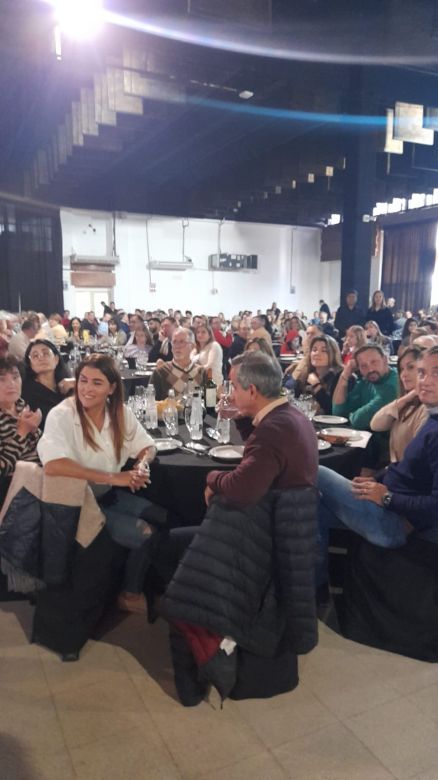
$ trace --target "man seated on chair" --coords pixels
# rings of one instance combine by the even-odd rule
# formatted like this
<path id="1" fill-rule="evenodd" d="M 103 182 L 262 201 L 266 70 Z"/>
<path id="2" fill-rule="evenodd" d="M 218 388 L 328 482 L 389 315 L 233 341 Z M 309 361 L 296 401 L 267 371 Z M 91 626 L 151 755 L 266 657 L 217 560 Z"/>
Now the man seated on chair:
<path id="1" fill-rule="evenodd" d="M 347 527 L 378 546 L 396 548 L 404 544 L 409 533 L 415 533 L 420 538 L 438 545 L 438 345 L 422 353 L 417 363 L 417 386 L 418 398 L 428 409 L 429 419 L 408 445 L 400 463 L 391 463 L 378 480 L 368 477 L 355 477 L 352 482 L 324 467 L 319 466 L 319 482 L 320 498 L 319 517 L 321 540 L 321 560 L 317 575 L 317 585 L 327 582 L 327 555 L 329 527 Z"/>
<path id="2" fill-rule="evenodd" d="M 230 378 L 234 385 L 233 400 L 241 418 L 237 424 L 245 444 L 244 456 L 240 464 L 231 472 L 213 471 L 208 474 L 205 496 L 207 505 L 215 493 L 238 506 L 256 503 L 269 489 L 285 489 L 315 485 L 315 469 L 317 465 L 317 451 L 315 434 L 312 425 L 296 408 L 289 405 L 286 397 L 281 395 L 282 373 L 277 361 L 257 351 L 238 356 L 232 360 Z"/>
<path id="3" fill-rule="evenodd" d="M 191 359 L 191 352 L 195 344 L 195 337 L 193 331 L 187 328 L 178 328 L 173 332 L 171 345 L 174 359 L 159 364 L 152 374 L 151 380 L 155 388 L 156 400 L 164 400 L 167 396 L 170 389 L 175 390 L 175 396 L 178 400 L 186 390 L 188 381 L 193 380 L 194 384 L 202 384 L 204 380 L 204 368 Z"/>
<path id="4" fill-rule="evenodd" d="M 398 379 L 396 369 L 389 367 L 387 357 L 381 347 L 373 344 L 363 346 L 356 350 L 353 357 L 344 367 L 334 392 L 332 406 L 333 414 L 347 417 L 354 428 L 369 431 L 371 420 L 375 413 L 388 403 L 396 399 L 398 392 Z M 368 445 L 364 456 L 363 467 L 372 470 L 382 467 L 389 461 L 389 436 L 385 433 L 374 433 Z M 354 372 L 359 372 L 359 378 L 355 377 Z"/>

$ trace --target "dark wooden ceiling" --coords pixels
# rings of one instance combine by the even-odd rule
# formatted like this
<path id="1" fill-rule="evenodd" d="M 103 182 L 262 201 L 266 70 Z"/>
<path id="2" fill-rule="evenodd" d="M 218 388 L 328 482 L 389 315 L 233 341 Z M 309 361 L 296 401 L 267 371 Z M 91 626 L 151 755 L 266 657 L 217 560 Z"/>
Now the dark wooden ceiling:
<path id="1" fill-rule="evenodd" d="M 383 153 L 382 119 L 396 100 L 438 107 L 438 4 L 430 0 L 403 3 L 396 0 L 299 0 L 110 0 L 105 8 L 150 24 L 159 22 L 160 35 L 111 26 L 92 44 L 64 43 L 62 61 L 57 61 L 52 50 L 52 9 L 42 0 L 0 0 L 0 75 L 1 97 L 0 134 L 0 190 L 39 200 L 74 207 L 203 217 L 208 216 L 287 224 L 320 225 L 334 212 L 342 213 L 347 152 L 351 133 L 369 132 L 375 140 L 377 152 L 376 202 L 438 187 L 438 148 L 405 142 L 402 156 Z M 245 102 L 238 95 L 243 90 L 251 90 L 255 96 Z M 364 115 L 363 122 L 351 124 L 348 117 Z"/>

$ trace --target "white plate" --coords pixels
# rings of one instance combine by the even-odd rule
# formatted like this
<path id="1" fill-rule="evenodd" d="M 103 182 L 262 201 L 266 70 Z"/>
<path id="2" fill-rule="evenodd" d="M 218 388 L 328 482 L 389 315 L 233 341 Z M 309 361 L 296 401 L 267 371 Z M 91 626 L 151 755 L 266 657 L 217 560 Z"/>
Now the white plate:
<path id="1" fill-rule="evenodd" d="M 159 439 L 154 439 L 154 445 L 156 448 L 158 453 L 172 452 L 180 448 L 182 445 L 181 441 L 173 438 L 163 438 Z"/>
<path id="2" fill-rule="evenodd" d="M 324 440 L 318 439 L 318 451 L 324 451 L 330 449 L 331 449 L 331 443 Z"/>
<path id="3" fill-rule="evenodd" d="M 243 456 L 244 446 L 242 445 L 234 445 L 230 444 L 228 445 L 224 445 L 211 448 L 209 452 L 210 457 L 214 459 L 226 461 L 237 461 L 241 460 Z"/>
<path id="4" fill-rule="evenodd" d="M 358 431 L 342 428 L 330 427 L 332 428 L 326 428 L 321 430 L 320 433 L 322 435 L 332 436 L 347 441 L 355 441 L 361 439 L 361 433 Z"/>
<path id="5" fill-rule="evenodd" d="M 314 422 L 320 423 L 328 425 L 340 425 L 346 423 L 348 423 L 348 419 L 344 417 L 335 415 L 318 415 L 313 418 Z"/>
<path id="6" fill-rule="evenodd" d="M 135 370 L 134 374 L 136 375 L 134 376 L 150 376 L 152 373 L 152 371 L 146 370 Z"/>

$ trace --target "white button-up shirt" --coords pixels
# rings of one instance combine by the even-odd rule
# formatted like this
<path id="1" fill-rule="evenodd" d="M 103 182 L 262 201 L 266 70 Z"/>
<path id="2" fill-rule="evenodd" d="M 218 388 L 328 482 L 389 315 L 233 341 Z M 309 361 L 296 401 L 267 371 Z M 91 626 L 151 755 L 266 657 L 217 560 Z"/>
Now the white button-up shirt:
<path id="1" fill-rule="evenodd" d="M 144 430 L 130 409 L 124 406 L 125 428 L 125 436 L 122 447 L 120 460 L 117 461 L 112 435 L 109 413 L 106 411 L 104 424 L 101 432 L 90 422 L 94 439 L 99 448 L 97 451 L 91 448 L 84 438 L 80 419 L 76 409 L 74 399 L 69 398 L 52 409 L 47 417 L 43 435 L 39 442 L 37 451 L 43 465 L 53 460 L 67 458 L 72 460 L 84 467 L 109 472 L 118 472 L 129 458 L 135 458 L 146 447 L 154 446 L 154 442 L 150 435 Z"/>

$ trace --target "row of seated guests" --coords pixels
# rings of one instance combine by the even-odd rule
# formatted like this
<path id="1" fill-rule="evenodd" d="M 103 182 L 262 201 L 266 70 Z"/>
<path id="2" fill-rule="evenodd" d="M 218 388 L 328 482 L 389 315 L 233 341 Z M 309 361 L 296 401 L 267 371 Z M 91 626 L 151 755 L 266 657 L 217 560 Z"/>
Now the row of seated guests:
<path id="1" fill-rule="evenodd" d="M 379 547 L 397 548 L 403 546 L 411 534 L 420 539 L 434 544 L 438 544 L 438 345 L 422 350 L 417 348 L 406 353 L 405 363 L 401 358 L 402 381 L 407 390 L 413 382 L 407 374 L 416 371 L 416 386 L 406 393 L 409 399 L 392 402 L 377 414 L 371 424 L 379 430 L 388 429 L 392 430 L 392 457 L 397 458 L 380 475 L 355 477 L 352 482 L 323 467 L 319 467 L 319 487 L 321 495 L 319 517 L 321 540 L 321 558 L 317 576 L 319 585 L 327 581 L 328 528 L 347 527 Z"/>
<path id="2" fill-rule="evenodd" d="M 147 520 L 148 516 L 160 523 L 164 516 L 164 512 L 149 501 L 119 489 L 126 487 L 134 492 L 148 483 L 148 475 L 135 467 L 128 471 L 120 471 L 130 457 L 138 463 L 144 457 L 151 461 L 155 454 L 153 441 L 124 402 L 122 382 L 113 360 L 109 356 L 95 354 L 84 360 L 77 369 L 75 396 L 61 401 L 47 415 L 44 435 L 41 430 L 42 410 L 31 411 L 21 396 L 22 384 L 18 363 L 12 355 L 0 360 L 0 476 L 11 476 L 18 460 L 43 463 L 47 475 L 84 479 L 90 483 L 106 518 L 107 529 L 114 540 L 131 551 L 127 560 L 125 585 L 120 601 L 121 606 L 131 609 L 143 601 L 142 590 L 145 568 L 147 564 L 146 542 L 152 530 Z"/>

